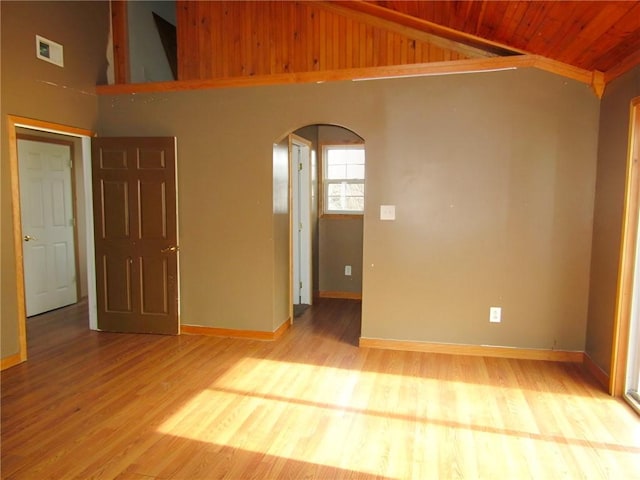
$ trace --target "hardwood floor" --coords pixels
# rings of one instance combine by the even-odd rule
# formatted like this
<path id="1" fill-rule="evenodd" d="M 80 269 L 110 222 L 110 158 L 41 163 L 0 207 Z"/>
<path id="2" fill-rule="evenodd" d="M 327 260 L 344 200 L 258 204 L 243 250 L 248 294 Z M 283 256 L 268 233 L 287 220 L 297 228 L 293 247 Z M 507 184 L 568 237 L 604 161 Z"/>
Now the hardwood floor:
<path id="1" fill-rule="evenodd" d="M 84 304 L 28 320 L 29 361 L 2 372 L 1 478 L 12 479 L 238 479 L 242 478 L 479 479 L 640 478 L 640 418 L 624 403 L 606 395 L 579 365 L 358 348 L 360 305 L 357 301 L 322 299 L 304 313 L 278 342 L 266 342 L 196 336 L 161 336 L 89 332 Z"/>

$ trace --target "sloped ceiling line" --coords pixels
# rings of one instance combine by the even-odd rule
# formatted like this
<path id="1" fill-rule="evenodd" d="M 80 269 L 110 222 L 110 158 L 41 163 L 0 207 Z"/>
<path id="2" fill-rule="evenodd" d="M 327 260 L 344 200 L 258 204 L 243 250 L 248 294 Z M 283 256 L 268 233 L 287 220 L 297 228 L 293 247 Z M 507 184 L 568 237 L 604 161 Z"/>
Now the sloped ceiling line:
<path id="1" fill-rule="evenodd" d="M 358 1 L 340 1 L 312 2 L 328 11 L 354 21 L 456 52 L 470 59 L 426 64 L 396 65 L 310 72 L 303 71 L 257 75 L 247 78 L 238 76 L 162 83 L 128 85 L 126 90 L 133 92 L 206 88 L 355 79 L 359 78 L 441 74 L 470 71 L 483 71 L 495 69 L 493 59 L 502 58 L 514 68 L 531 67 L 543 69 L 590 85 L 597 96 L 601 97 L 607 83 L 640 63 L 640 2 L 591 2 L 532 2 L 513 1 L 507 2 L 489 2 L 485 0 L 448 2 Z M 585 69 L 584 64 L 614 65 L 608 70 Z M 557 50 L 553 57 L 538 53 L 554 44 Z M 557 60 L 572 56 L 580 65 Z M 622 57 L 621 61 L 612 63 L 607 54 Z M 113 87 L 100 87 L 98 91 L 114 93 Z M 531 52 L 512 45 L 536 47 Z M 598 39 L 606 40 L 606 45 L 598 45 Z M 495 39 L 511 39 L 508 44 Z M 572 34 L 577 28 L 579 40 Z M 632 50 L 637 42 L 639 49 Z M 638 18 L 629 18 L 636 13 Z M 501 69 L 505 62 L 499 62 Z"/>
<path id="2" fill-rule="evenodd" d="M 425 28 L 441 28 L 438 33 L 448 38 L 457 38 L 462 42 L 469 41 L 501 46 L 523 54 L 538 55 L 585 70 L 604 72 L 607 80 L 627 71 L 640 63 L 640 1 L 606 1 L 590 2 L 570 0 L 562 1 L 545 0 L 529 1 L 494 1 L 486 0 L 426 1 L 415 2 L 394 0 L 383 1 L 343 2 L 345 6 L 388 18 L 395 18 L 400 22 L 409 21 L 418 26 L 422 21 Z"/>

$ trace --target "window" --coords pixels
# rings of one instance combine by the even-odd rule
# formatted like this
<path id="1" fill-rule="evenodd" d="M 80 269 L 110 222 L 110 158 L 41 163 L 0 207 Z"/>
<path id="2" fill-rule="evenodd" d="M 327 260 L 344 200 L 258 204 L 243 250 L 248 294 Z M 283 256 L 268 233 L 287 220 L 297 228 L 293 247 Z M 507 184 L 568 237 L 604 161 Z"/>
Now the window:
<path id="1" fill-rule="evenodd" d="M 363 145 L 324 145 L 323 150 L 323 214 L 357 214 L 362 215 L 364 211 L 365 150 Z"/>

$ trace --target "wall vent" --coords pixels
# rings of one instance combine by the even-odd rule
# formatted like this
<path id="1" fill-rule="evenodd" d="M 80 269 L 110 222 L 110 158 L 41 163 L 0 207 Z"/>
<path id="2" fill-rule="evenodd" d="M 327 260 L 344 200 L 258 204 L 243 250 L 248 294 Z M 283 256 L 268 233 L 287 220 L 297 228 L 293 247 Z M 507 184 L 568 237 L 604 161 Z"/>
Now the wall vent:
<path id="1" fill-rule="evenodd" d="M 36 35 L 36 56 L 40 59 L 62 67 L 64 66 L 63 59 L 63 46 L 46 38 Z"/>

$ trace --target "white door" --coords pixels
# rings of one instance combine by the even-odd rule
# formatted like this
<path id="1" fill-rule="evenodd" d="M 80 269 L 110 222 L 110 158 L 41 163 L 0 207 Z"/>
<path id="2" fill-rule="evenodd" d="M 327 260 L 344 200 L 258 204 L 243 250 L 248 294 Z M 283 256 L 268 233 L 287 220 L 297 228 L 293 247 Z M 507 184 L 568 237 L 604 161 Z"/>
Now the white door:
<path id="1" fill-rule="evenodd" d="M 18 139 L 21 217 L 22 225 L 26 307 L 28 317 L 77 302 L 76 274 L 71 179 L 71 151 L 68 145 Z"/>
<path id="2" fill-rule="evenodd" d="M 292 296 L 294 305 L 312 303 L 311 254 L 311 201 L 310 146 L 298 137 L 292 136 L 290 144 L 290 152 L 292 168 L 292 201 L 293 235 L 293 275 Z"/>

